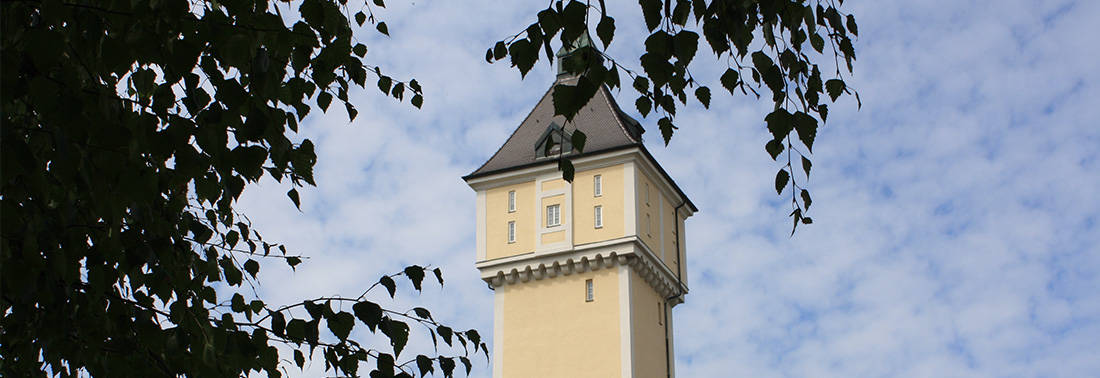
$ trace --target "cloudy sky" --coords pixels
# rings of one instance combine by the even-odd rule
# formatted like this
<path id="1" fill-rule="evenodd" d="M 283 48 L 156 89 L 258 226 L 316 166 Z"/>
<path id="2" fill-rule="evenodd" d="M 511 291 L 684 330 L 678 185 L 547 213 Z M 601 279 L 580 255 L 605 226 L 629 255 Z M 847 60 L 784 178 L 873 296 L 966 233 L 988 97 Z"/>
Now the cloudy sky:
<path id="1" fill-rule="evenodd" d="M 772 189 L 775 166 L 762 147 L 769 137 L 761 121 L 771 103 L 746 97 L 716 96 L 709 112 L 694 103 L 679 114 L 679 130 L 668 147 L 662 145 L 653 119 L 642 119 L 649 148 L 701 210 L 687 225 L 690 295 L 674 312 L 677 369 L 679 376 L 1090 376 L 1100 371 L 1100 158 L 1100 51 L 1094 37 L 1100 1 L 910 1 L 874 2 L 850 0 L 844 7 L 859 20 L 856 73 L 848 82 L 862 93 L 862 110 L 849 100 L 831 107 L 829 122 L 818 134 L 812 179 L 814 224 L 789 237 L 788 205 Z M 443 322 L 479 330 L 491 341 L 492 297 L 474 267 L 474 194 L 459 177 L 474 170 L 498 148 L 553 81 L 553 69 L 542 61 L 526 79 L 505 64 L 486 64 L 482 54 L 495 41 L 525 28 L 545 2 L 395 1 L 377 15 L 386 20 L 393 38 L 362 33 L 370 49 L 367 59 L 396 77 L 415 77 L 426 88 L 425 106 L 420 111 L 366 89 L 353 96 L 361 115 L 350 125 L 342 110 L 308 119 L 301 134 L 318 144 L 317 187 L 303 190 L 300 214 L 285 196 L 287 187 L 268 182 L 246 191 L 241 207 L 265 235 L 311 257 L 294 273 L 283 265 L 270 265 L 261 272 L 268 303 L 289 303 L 320 295 L 358 295 L 381 275 L 411 264 L 441 266 L 447 280 L 444 288 L 429 285 L 420 297 L 404 291 L 394 307 L 425 305 Z M 644 31 L 635 2 L 615 2 L 618 31 L 610 53 L 636 68 Z M 717 89 L 717 60 L 701 49 L 692 69 Z M 635 95 L 629 88 L 616 96 L 628 111 Z M 475 377 L 489 376 L 488 364 L 475 358 Z M 420 332 L 414 346 L 423 347 L 429 336 Z"/>

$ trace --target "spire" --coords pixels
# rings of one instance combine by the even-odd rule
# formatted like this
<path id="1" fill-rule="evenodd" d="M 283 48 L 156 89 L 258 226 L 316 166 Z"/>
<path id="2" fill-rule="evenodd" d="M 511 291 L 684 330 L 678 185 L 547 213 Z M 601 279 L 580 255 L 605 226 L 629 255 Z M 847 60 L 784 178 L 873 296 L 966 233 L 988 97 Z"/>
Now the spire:
<path id="1" fill-rule="evenodd" d="M 597 63 L 602 63 L 603 59 L 597 52 L 588 31 L 583 33 L 568 46 L 563 45 L 555 55 L 557 59 L 557 73 L 559 80 L 564 77 L 571 76 L 566 68 L 567 65 L 571 67 L 575 66 L 580 67 L 588 66 L 584 59 L 590 57 L 597 60 Z M 575 69 L 571 71 L 579 71 Z"/>

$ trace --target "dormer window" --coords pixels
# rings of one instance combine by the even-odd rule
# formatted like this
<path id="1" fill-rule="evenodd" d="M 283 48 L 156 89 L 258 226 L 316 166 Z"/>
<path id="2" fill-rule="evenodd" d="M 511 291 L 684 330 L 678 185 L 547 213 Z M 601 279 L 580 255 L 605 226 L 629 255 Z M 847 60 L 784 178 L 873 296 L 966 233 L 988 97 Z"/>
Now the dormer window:
<path id="1" fill-rule="evenodd" d="M 536 156 L 540 158 L 551 157 L 572 152 L 571 135 L 563 130 L 563 128 L 555 122 L 552 122 L 543 134 L 538 140 L 535 146 Z"/>

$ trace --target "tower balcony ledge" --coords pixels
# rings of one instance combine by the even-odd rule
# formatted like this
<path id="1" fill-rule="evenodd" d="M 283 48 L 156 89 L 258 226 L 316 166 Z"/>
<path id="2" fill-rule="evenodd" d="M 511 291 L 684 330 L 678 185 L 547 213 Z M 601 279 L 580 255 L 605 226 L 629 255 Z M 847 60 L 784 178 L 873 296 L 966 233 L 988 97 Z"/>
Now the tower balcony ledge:
<path id="1" fill-rule="evenodd" d="M 570 249 L 542 252 L 537 251 L 509 257 L 478 262 L 476 265 L 481 274 L 481 278 L 494 289 L 505 286 L 600 270 L 622 265 L 630 267 L 655 290 L 668 300 L 671 305 L 682 303 L 688 291 L 686 283 L 680 281 L 675 273 L 665 264 L 635 235 L 622 238 L 576 246 Z"/>

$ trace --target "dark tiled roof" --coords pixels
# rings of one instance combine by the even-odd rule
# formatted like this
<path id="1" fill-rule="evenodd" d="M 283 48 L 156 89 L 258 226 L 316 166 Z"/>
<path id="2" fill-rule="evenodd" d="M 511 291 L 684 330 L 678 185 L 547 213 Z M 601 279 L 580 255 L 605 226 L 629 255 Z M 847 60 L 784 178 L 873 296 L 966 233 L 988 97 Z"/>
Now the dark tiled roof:
<path id="1" fill-rule="evenodd" d="M 572 122 L 566 122 L 564 116 L 555 116 L 552 96 L 553 86 L 551 86 L 527 117 L 494 155 L 479 168 L 466 177 L 467 179 L 517 167 L 530 165 L 541 161 L 554 162 L 545 158 L 538 159 L 536 153 L 536 144 L 552 123 L 563 126 L 566 132 L 580 129 L 586 136 L 584 152 L 594 152 L 641 144 L 641 134 L 645 131 L 638 122 L 621 111 L 606 87 L 601 87 L 590 101 L 574 118 Z"/>
<path id="2" fill-rule="evenodd" d="M 557 164 L 554 158 L 537 158 L 536 145 L 552 123 L 562 126 L 567 133 L 579 129 L 587 136 L 583 155 L 594 154 L 635 147 L 639 148 L 647 159 L 653 164 L 664 179 L 668 181 L 693 212 L 699 211 L 668 174 L 656 161 L 644 146 L 641 137 L 644 131 L 640 123 L 622 111 L 606 87 L 602 86 L 589 103 L 582 108 L 572 122 L 566 123 L 563 116 L 555 116 L 552 97 L 553 85 L 534 108 L 494 155 L 479 168 L 462 179 L 466 180 L 516 169 L 544 164 Z M 582 154 L 574 150 L 568 157 Z M 565 84 L 571 84 L 568 79 Z"/>

